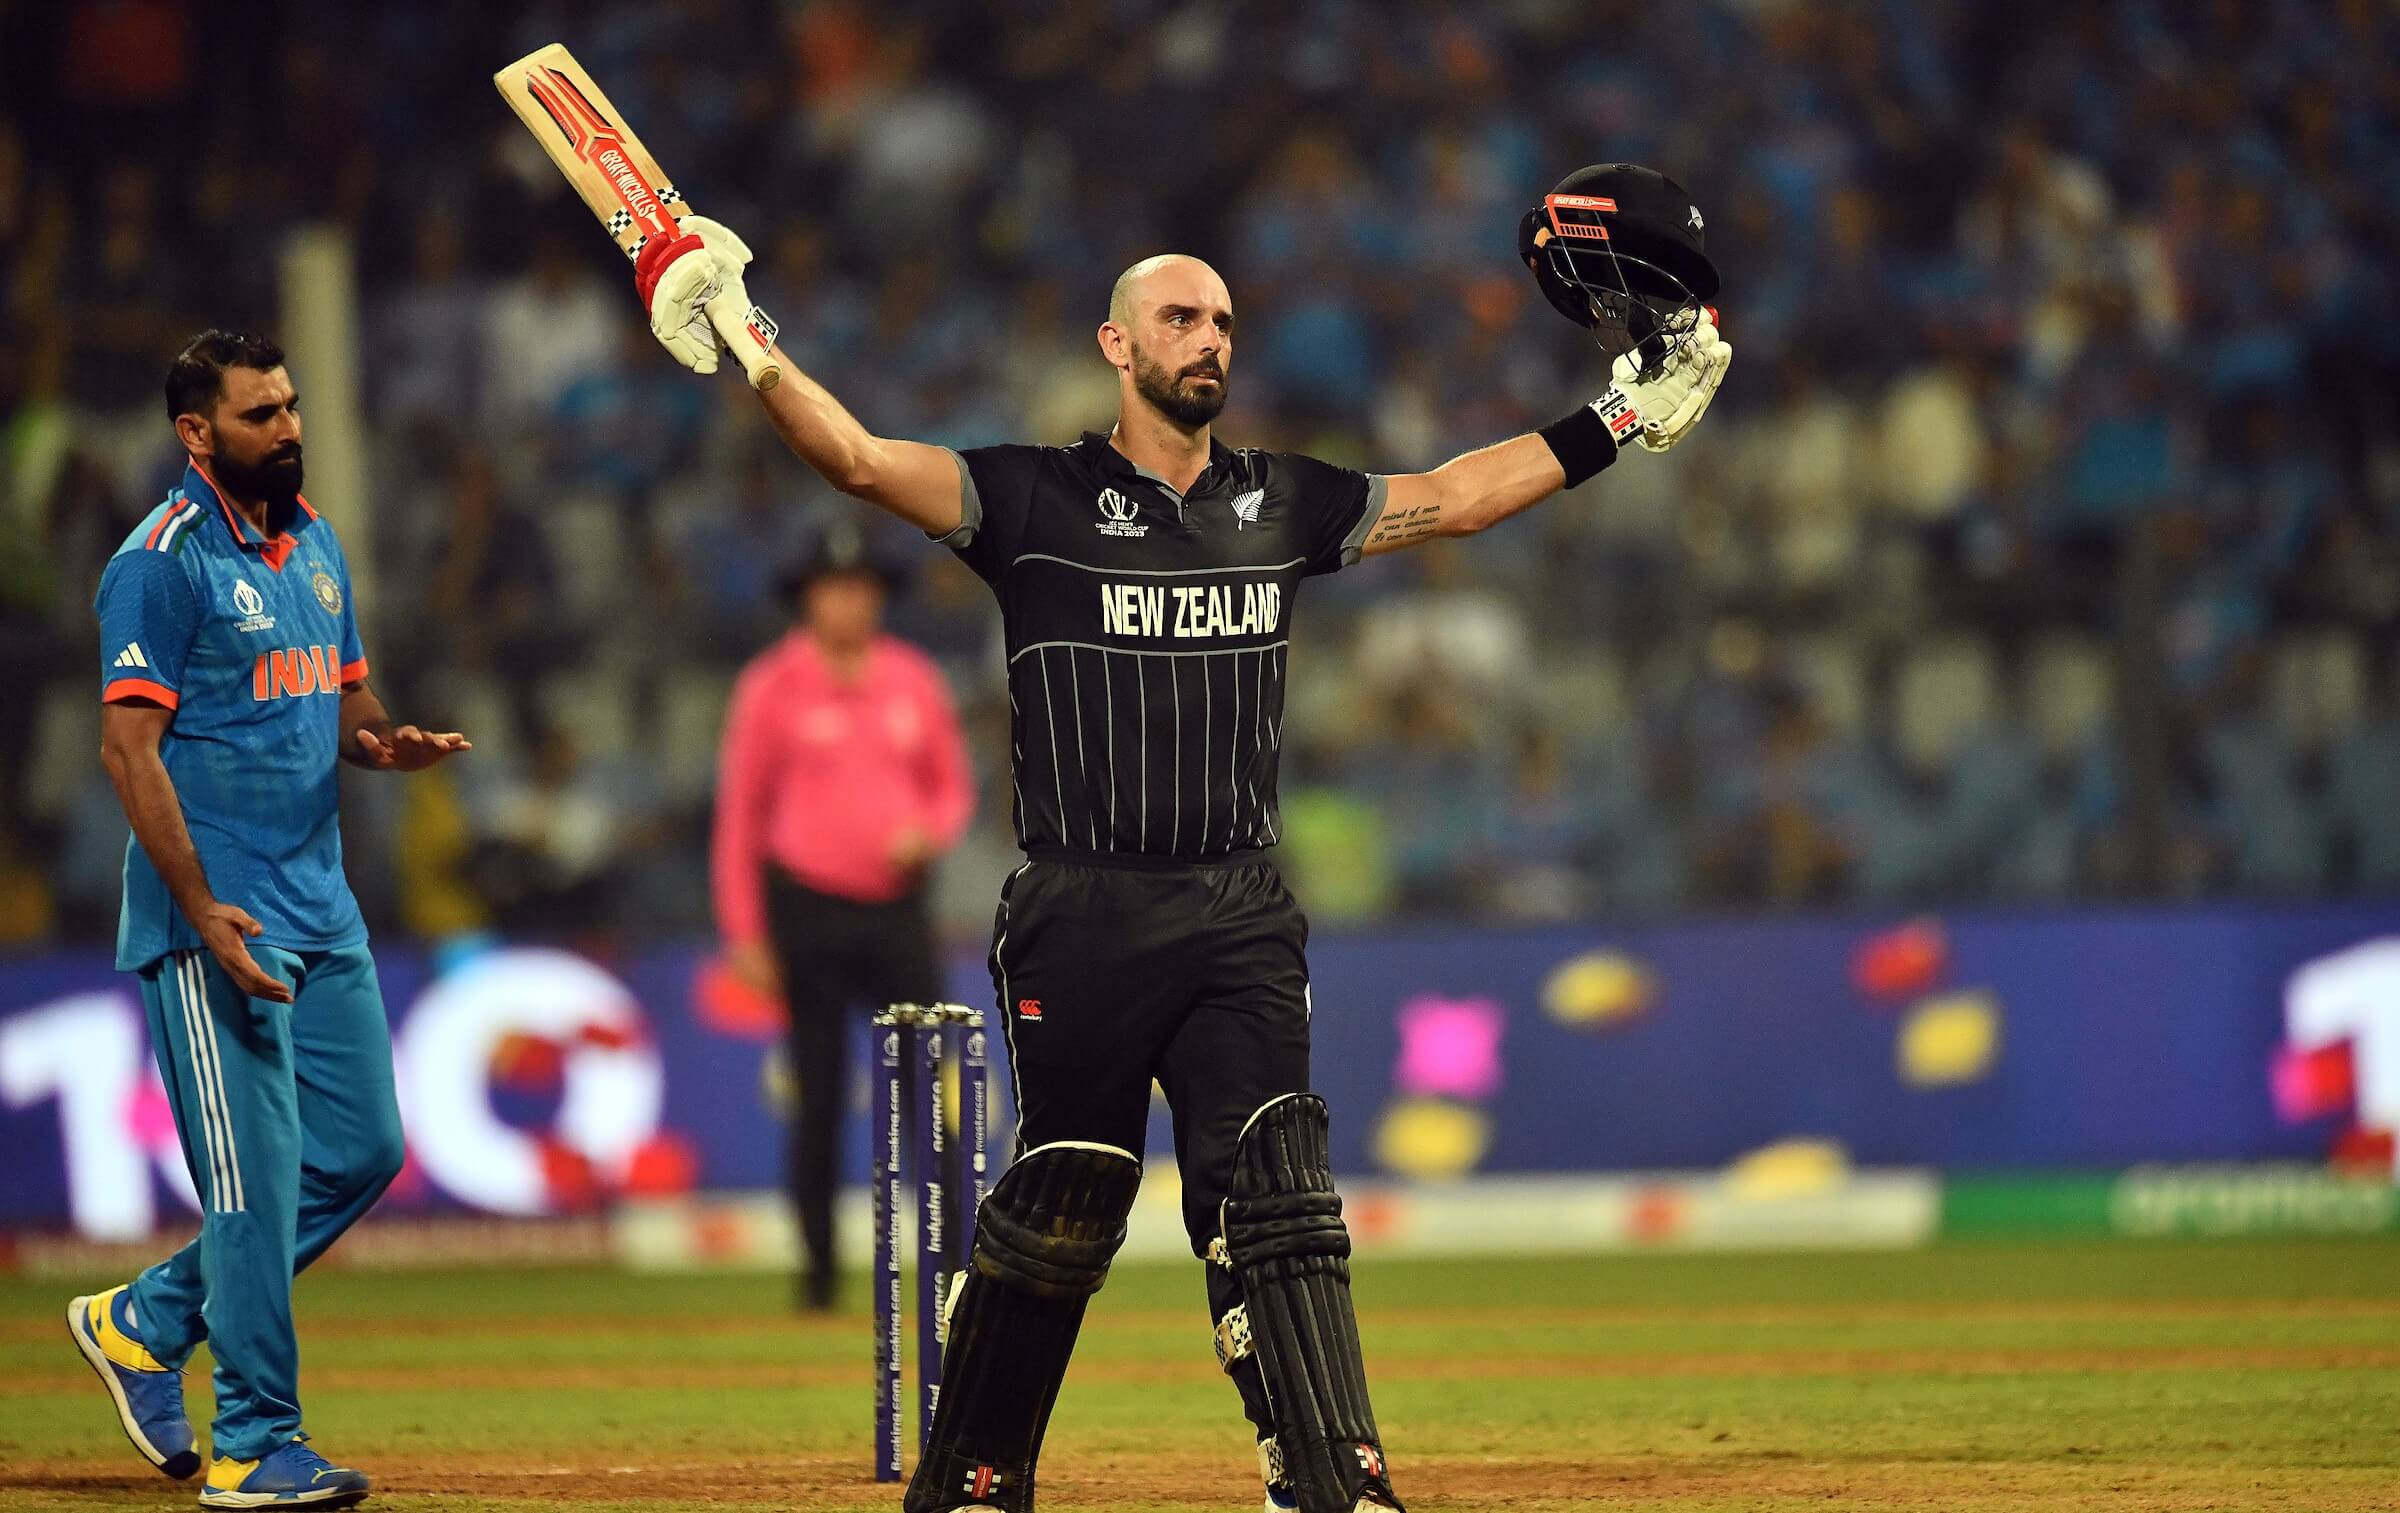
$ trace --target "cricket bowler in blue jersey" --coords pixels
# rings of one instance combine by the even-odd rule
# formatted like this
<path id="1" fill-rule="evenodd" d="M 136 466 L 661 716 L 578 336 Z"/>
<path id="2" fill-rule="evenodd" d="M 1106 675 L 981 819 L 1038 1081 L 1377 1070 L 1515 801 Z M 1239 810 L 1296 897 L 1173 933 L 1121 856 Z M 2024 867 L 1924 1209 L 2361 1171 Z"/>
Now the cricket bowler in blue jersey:
<path id="1" fill-rule="evenodd" d="M 342 873 L 335 759 L 372 769 L 419 770 L 469 747 L 460 735 L 394 726 L 369 684 L 343 549 L 332 528 L 303 498 L 299 400 L 276 345 L 215 329 L 196 337 L 174 361 L 165 384 L 168 413 L 190 460 L 180 485 L 124 540 L 100 578 L 102 758 L 130 821 L 116 966 L 137 975 L 158 1063 L 203 1212 L 199 1238 L 125 1285 L 69 1304 L 68 1324 L 138 1451 L 173 1478 L 201 1467 L 182 1397 L 182 1366 L 204 1340 L 214 1356 L 216 1406 L 203 1506 L 350 1505 L 368 1494 L 367 1477 L 324 1460 L 302 1433 L 291 1282 L 378 1199 L 404 1161 L 388 1029 L 361 913 Z"/>

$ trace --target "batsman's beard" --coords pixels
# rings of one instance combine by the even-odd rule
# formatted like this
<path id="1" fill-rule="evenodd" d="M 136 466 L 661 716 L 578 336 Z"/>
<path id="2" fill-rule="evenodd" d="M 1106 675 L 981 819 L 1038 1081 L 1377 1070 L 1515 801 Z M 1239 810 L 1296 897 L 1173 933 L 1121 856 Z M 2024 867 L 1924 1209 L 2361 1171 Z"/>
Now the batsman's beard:
<path id="1" fill-rule="evenodd" d="M 1194 430 L 1213 421 L 1226 405 L 1229 389 L 1221 364 L 1213 356 L 1173 374 L 1137 347 L 1132 348 L 1132 369 L 1137 392 L 1169 419 Z M 1203 376 L 1216 379 L 1215 385 L 1189 384 L 1189 380 Z"/>

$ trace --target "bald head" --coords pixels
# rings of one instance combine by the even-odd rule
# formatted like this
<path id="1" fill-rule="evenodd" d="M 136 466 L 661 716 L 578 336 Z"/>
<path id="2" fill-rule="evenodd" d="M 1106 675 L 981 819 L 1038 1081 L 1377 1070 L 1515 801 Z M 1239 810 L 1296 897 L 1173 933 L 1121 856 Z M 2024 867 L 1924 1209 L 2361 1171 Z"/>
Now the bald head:
<path id="1" fill-rule="evenodd" d="M 1131 329 L 1139 312 L 1151 305 L 1174 303 L 1229 308 L 1231 302 L 1222 279 L 1211 266 L 1196 257 L 1180 254 L 1160 254 L 1142 260 L 1127 268 L 1116 281 L 1110 295 L 1108 321 Z"/>
<path id="2" fill-rule="evenodd" d="M 1097 333 L 1102 356 L 1119 370 L 1121 412 L 1143 405 L 1191 432 L 1205 427 L 1225 406 L 1233 333 L 1233 316 L 1224 282 L 1209 264 L 1187 255 L 1168 254 L 1148 258 L 1125 270 L 1112 289 L 1109 317 Z"/>

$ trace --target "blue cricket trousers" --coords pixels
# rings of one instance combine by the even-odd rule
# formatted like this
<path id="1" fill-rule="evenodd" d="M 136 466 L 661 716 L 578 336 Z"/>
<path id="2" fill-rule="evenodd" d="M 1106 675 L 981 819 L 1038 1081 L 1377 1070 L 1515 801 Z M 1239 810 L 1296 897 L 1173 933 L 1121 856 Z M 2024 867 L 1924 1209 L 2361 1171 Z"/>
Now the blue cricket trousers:
<path id="1" fill-rule="evenodd" d="M 207 950 L 174 952 L 140 972 L 152 1041 L 184 1153 L 204 1208 L 199 1237 L 132 1283 L 132 1302 L 139 1335 L 161 1364 L 178 1368 L 204 1339 L 216 1362 L 212 1454 L 237 1460 L 256 1460 L 299 1434 L 298 1355 L 291 1310 L 291 1281 L 372 1206 L 401 1168 L 404 1152 L 387 1022 L 371 956 L 365 945 L 299 953 L 252 943 L 249 950 L 264 971 L 294 988 L 291 1005 L 252 999 L 235 988 Z"/>

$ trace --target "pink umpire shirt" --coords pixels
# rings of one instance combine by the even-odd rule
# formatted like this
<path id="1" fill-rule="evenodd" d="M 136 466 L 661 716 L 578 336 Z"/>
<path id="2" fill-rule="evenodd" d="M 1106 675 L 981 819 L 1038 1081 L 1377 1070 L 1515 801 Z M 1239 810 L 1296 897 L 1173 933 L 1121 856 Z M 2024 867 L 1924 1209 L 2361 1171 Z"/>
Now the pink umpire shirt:
<path id="1" fill-rule="evenodd" d="M 915 881 L 890 859 L 895 841 L 912 825 L 924 831 L 937 854 L 951 847 L 972 815 L 973 799 L 963 739 L 941 672 L 927 656 L 894 637 L 880 636 L 870 645 L 856 682 L 837 681 L 810 635 L 795 629 L 755 657 L 736 681 L 720 760 L 712 870 L 719 925 L 728 943 L 745 944 L 765 939 L 764 866 L 771 862 L 811 889 L 871 904 L 901 897 Z"/>

